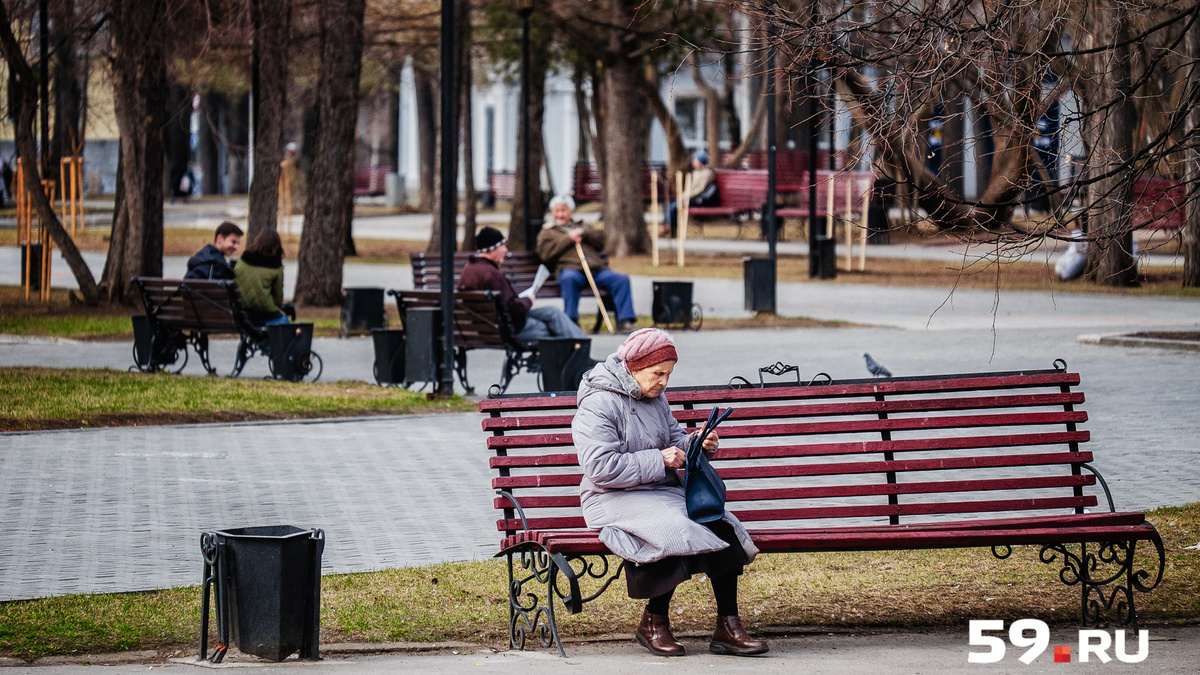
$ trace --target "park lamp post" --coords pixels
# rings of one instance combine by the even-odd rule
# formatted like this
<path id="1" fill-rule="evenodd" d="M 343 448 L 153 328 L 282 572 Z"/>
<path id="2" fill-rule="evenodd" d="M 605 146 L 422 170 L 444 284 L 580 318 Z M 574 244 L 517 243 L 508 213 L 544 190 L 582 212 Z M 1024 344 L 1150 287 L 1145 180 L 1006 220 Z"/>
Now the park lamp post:
<path id="1" fill-rule="evenodd" d="M 455 160 L 458 142 L 455 60 L 455 0 L 441 0 L 441 110 L 440 131 L 441 135 L 440 210 L 441 237 L 440 246 L 441 279 L 440 290 L 443 349 L 441 366 L 438 370 L 439 379 L 435 393 L 439 396 L 449 397 L 453 394 L 454 322 L 453 308 L 454 254 L 456 249 L 457 199 Z"/>
<path id="2" fill-rule="evenodd" d="M 530 141 L 530 123 L 529 116 L 530 94 L 530 43 L 529 39 L 530 19 L 533 9 L 533 0 L 517 0 L 517 10 L 521 20 L 521 32 L 520 97 L 521 115 L 520 119 L 522 143 L 521 153 L 522 157 L 522 209 L 524 220 L 526 250 L 535 251 L 536 230 L 534 218 L 531 212 Z"/>

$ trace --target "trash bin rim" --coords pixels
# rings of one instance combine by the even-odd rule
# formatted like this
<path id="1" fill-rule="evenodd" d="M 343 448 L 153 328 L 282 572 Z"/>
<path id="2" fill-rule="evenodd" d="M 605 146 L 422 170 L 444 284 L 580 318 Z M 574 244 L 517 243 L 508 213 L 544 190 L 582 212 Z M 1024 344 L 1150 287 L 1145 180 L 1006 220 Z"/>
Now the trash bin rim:
<path id="1" fill-rule="evenodd" d="M 317 528 L 305 529 L 290 525 L 268 525 L 264 526 L 254 526 L 235 528 L 230 528 L 226 530 L 218 530 L 213 533 L 220 537 L 236 539 L 287 539 L 302 536 L 311 536 L 318 532 Z M 280 530 L 285 528 L 291 528 L 295 531 L 278 534 L 258 534 L 246 531 L 251 530 Z"/>

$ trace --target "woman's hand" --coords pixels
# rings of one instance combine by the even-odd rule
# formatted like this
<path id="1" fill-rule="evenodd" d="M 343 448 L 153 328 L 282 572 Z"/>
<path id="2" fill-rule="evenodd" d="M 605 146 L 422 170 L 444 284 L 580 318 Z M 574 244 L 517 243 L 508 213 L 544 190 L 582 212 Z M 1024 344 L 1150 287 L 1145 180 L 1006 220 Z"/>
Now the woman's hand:
<path id="1" fill-rule="evenodd" d="M 665 467 L 672 469 L 678 469 L 683 467 L 686 462 L 686 454 L 676 446 L 672 446 L 661 450 Z"/>
<path id="2" fill-rule="evenodd" d="M 719 439 L 715 431 L 713 431 L 706 437 L 702 445 L 703 448 L 707 456 L 711 459 L 718 447 L 719 443 Z"/>

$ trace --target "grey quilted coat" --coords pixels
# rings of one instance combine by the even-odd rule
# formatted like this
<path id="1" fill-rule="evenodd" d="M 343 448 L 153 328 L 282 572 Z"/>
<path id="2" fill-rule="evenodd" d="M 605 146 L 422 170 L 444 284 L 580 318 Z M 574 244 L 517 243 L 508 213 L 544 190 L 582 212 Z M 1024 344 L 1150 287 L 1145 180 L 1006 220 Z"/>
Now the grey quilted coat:
<path id="1" fill-rule="evenodd" d="M 581 486 L 582 511 L 588 528 L 600 530 L 600 539 L 615 555 L 638 564 L 653 562 L 669 556 L 693 555 L 723 549 L 728 545 L 707 528 L 688 519 L 681 479 L 677 471 L 665 467 L 660 450 L 672 446 L 686 449 L 687 435 L 681 425 L 672 417 L 665 396 L 644 399 L 641 389 L 626 367 L 614 354 L 583 377 L 578 396 L 578 409 L 572 425 L 573 439 L 584 474 Z M 722 519 L 731 524 L 751 561 L 759 551 L 743 526 L 728 510 Z"/>

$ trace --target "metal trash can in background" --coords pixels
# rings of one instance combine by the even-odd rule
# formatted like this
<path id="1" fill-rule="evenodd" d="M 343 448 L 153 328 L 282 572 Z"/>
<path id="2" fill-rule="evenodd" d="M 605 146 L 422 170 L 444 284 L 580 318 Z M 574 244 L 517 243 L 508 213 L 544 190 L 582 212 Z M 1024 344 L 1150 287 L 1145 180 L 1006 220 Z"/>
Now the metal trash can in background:
<path id="1" fill-rule="evenodd" d="M 439 383 L 442 363 L 442 331 L 441 310 L 430 308 L 412 308 L 406 310 L 404 318 L 405 334 L 405 362 L 404 379 L 406 383 L 420 382 Z"/>
<path id="2" fill-rule="evenodd" d="M 341 320 L 340 335 L 344 337 L 355 331 L 368 331 L 385 327 L 384 310 L 384 289 L 377 287 L 352 287 L 343 289 L 343 302 Z"/>
<path id="3" fill-rule="evenodd" d="M 832 279 L 837 277 L 836 239 L 830 237 L 818 236 L 817 239 L 817 248 L 819 252 L 819 275 L 821 279 Z"/>
<path id="4" fill-rule="evenodd" d="M 313 323 L 290 323 L 288 324 L 275 324 L 266 326 L 268 335 L 269 361 L 270 370 L 274 378 L 297 382 L 303 380 L 314 368 L 318 368 L 314 381 L 319 378 L 324 365 L 318 355 L 311 350 L 313 330 Z"/>
<path id="5" fill-rule="evenodd" d="M 280 525 L 239 528 L 201 534 L 201 546 L 205 561 L 201 614 L 201 658 L 220 663 L 230 643 L 236 645 L 240 651 L 272 661 L 281 661 L 299 650 L 301 659 L 319 659 L 319 634 L 321 559 L 325 542 L 323 530 Z M 210 590 L 215 593 L 218 636 L 218 643 L 211 657 L 207 654 Z"/>
<path id="6" fill-rule="evenodd" d="M 652 321 L 656 325 L 664 325 L 668 327 L 675 323 L 686 329 L 699 329 L 701 320 L 700 305 L 693 303 L 694 283 L 689 281 L 653 281 Z"/>
<path id="7" fill-rule="evenodd" d="M 744 257 L 745 310 L 756 312 L 776 312 L 776 269 L 775 260 L 768 258 L 762 258 Z"/>
<path id="8" fill-rule="evenodd" d="M 576 391 L 584 374 L 598 362 L 590 357 L 591 338 L 559 338 L 545 338 L 538 340 L 538 350 L 540 363 L 541 391 L 549 392 L 566 391 Z"/>
<path id="9" fill-rule="evenodd" d="M 133 355 L 136 367 L 140 370 L 144 370 L 150 366 L 153 343 L 153 331 L 150 325 L 149 320 L 145 314 L 131 316 L 134 339 Z"/>
<path id="10" fill-rule="evenodd" d="M 42 287 L 42 268 L 43 246 L 40 242 L 21 244 L 20 249 L 21 271 L 21 284 L 26 279 L 27 267 L 27 255 L 29 256 L 28 265 L 28 271 L 31 291 L 40 291 Z"/>
<path id="11" fill-rule="evenodd" d="M 405 366 L 405 331 L 401 329 L 375 329 L 371 331 L 374 345 L 374 359 L 373 372 L 375 380 L 379 385 L 404 384 Z"/>

